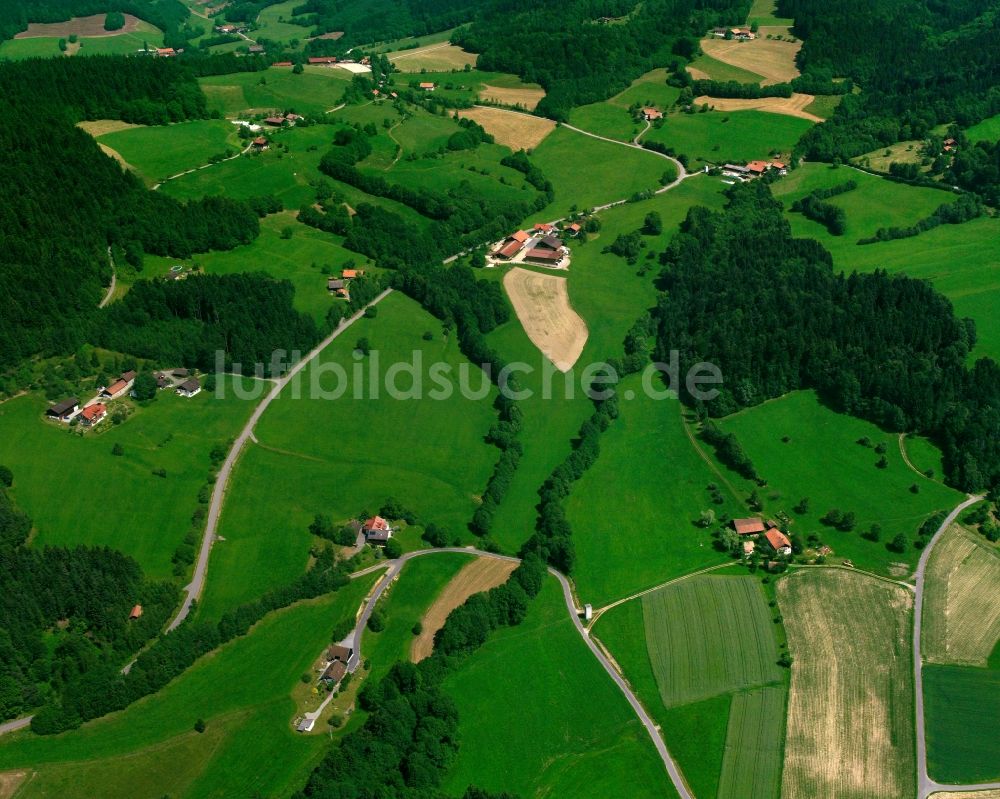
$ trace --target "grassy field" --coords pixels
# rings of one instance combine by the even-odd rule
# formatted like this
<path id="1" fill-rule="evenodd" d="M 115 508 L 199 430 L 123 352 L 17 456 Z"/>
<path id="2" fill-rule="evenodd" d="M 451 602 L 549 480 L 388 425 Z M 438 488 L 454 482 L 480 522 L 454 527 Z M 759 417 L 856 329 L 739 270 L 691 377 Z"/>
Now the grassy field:
<path id="1" fill-rule="evenodd" d="M 955 524 L 942 537 L 934 547 L 927 567 L 921 647 L 922 656 L 927 662 L 985 667 L 1000 637 L 1000 604 L 996 601 L 1000 588 L 1000 550 L 982 537 Z"/>
<path id="2" fill-rule="evenodd" d="M 807 120 L 782 114 L 776 114 L 760 111 L 750 110 L 729 112 L 713 111 L 703 113 L 671 115 L 661 128 L 651 130 L 646 137 L 649 141 L 658 142 L 674 149 L 677 153 L 687 155 L 697 169 L 699 163 L 721 163 L 731 160 L 743 161 L 767 158 L 772 152 L 787 153 L 813 123 Z"/>
<path id="3" fill-rule="evenodd" d="M 787 692 L 785 688 L 772 686 L 735 694 L 730 709 L 726 742 L 726 755 L 723 764 L 718 795 L 719 799 L 756 799 L 760 797 L 778 797 L 780 791 Z"/>
<path id="4" fill-rule="evenodd" d="M 249 35 L 255 39 L 266 39 L 290 44 L 294 39 L 302 43 L 312 34 L 312 28 L 295 25 L 285 21 L 295 16 L 294 10 L 302 4 L 296 0 L 288 0 L 279 4 L 265 7 L 261 10 L 257 19 L 257 28 Z"/>
<path id="5" fill-rule="evenodd" d="M 973 357 L 989 356 L 1000 360 L 1000 317 L 993 312 L 1000 297 L 1000 281 L 996 277 L 1000 259 L 1000 221 L 994 218 L 981 218 L 962 225 L 944 225 L 916 237 L 863 246 L 855 245 L 858 238 L 873 235 L 879 227 L 912 225 L 955 197 L 947 192 L 898 184 L 854 170 L 832 169 L 822 164 L 806 164 L 774 185 L 774 193 L 788 205 L 814 188 L 855 180 L 859 188 L 828 200 L 845 209 L 847 220 L 846 234 L 839 237 L 829 235 L 825 228 L 797 214 L 788 214 L 794 235 L 817 239 L 832 252 L 836 269 L 866 271 L 880 268 L 932 281 L 936 288 L 951 299 L 959 316 L 970 317 L 976 321 L 979 340 Z"/>
<path id="6" fill-rule="evenodd" d="M 82 438 L 71 434 L 66 426 L 44 421 L 45 402 L 31 395 L 0 404 L 0 461 L 14 470 L 14 495 L 19 505 L 32 517 L 36 529 L 33 545 L 106 545 L 135 557 L 149 576 L 164 579 L 172 574 L 171 557 L 186 534 L 200 488 L 206 483 L 211 463 L 209 453 L 216 444 L 225 445 L 245 423 L 255 403 L 231 397 L 220 399 L 203 392 L 190 400 L 162 390 L 155 401 L 137 411 L 118 427 L 108 422 Z M 111 455 L 114 444 L 122 444 L 124 456 Z M 166 469 L 166 479 L 152 474 L 158 468 Z"/>
<path id="7" fill-rule="evenodd" d="M 457 69 L 461 70 L 467 65 L 475 67 L 478 56 L 474 53 L 469 53 L 456 46 L 446 42 L 442 42 L 396 52 L 388 56 L 391 62 L 400 72 L 443 71 Z"/>
<path id="8" fill-rule="evenodd" d="M 492 408 L 492 389 L 487 399 L 469 401 L 456 392 L 450 399 L 437 401 L 425 395 L 434 385 L 427 377 L 430 365 L 440 361 L 456 371 L 464 361 L 453 335 L 443 339 L 439 323 L 402 294 L 393 294 L 380 304 L 377 318 L 362 320 L 332 344 L 303 375 L 299 400 L 292 385 L 271 405 L 256 429 L 257 445 L 250 445 L 235 470 L 218 532 L 226 539 L 213 548 L 209 582 L 200 612 L 211 617 L 292 579 L 305 568 L 311 537 L 306 529 L 317 512 L 328 515 L 335 521 L 345 521 L 364 511 L 373 512 L 392 495 L 426 522 L 435 522 L 457 535 L 468 535 L 465 529 L 499 452 L 482 441 L 496 415 Z M 422 360 L 423 400 L 392 399 L 382 383 L 378 398 L 372 398 L 367 375 L 358 383 L 353 370 L 362 366 L 351 353 L 361 337 L 368 338 L 372 351 L 367 366 L 377 357 L 383 371 L 397 362 L 411 362 L 415 351 Z M 314 380 L 321 391 L 334 392 L 337 380 L 333 364 L 341 364 L 350 380 L 341 399 L 311 398 Z M 469 386 L 480 386 L 479 370 L 470 370 Z M 396 384 L 404 391 L 410 387 L 410 378 L 404 374 Z M 362 399 L 354 399 L 356 388 L 362 389 Z M 423 333 L 432 332 L 432 340 L 424 341 Z"/>
<path id="9" fill-rule="evenodd" d="M 771 617 L 762 588 L 755 578 L 702 576 L 676 583 L 642 598 L 646 645 L 665 707 L 692 703 L 722 693 L 781 681 L 783 673 L 776 663 L 779 655 Z"/>
<path id="10" fill-rule="evenodd" d="M 101 136 L 99 141 L 113 149 L 140 172 L 147 184 L 153 184 L 182 171 L 206 164 L 214 156 L 227 152 L 235 153 L 244 148 L 236 135 L 236 128 L 226 120 L 199 120 L 167 126 L 138 127 Z"/>
<path id="11" fill-rule="evenodd" d="M 334 594 L 296 605 L 267 617 L 244 636 L 207 655 L 161 691 L 121 711 L 60 736 L 40 737 L 27 733 L 4 737 L 0 744 L 0 770 L 28 766 L 37 773 L 18 794 L 19 799 L 54 796 L 100 796 L 109 799 L 143 799 L 248 796 L 286 797 L 296 791 L 329 743 L 326 735 L 298 735 L 291 728 L 296 707 L 289 696 L 341 620 L 352 619 L 374 576 L 358 580 Z M 192 730 L 197 718 L 205 719 L 207 730 L 202 736 Z"/>
<path id="12" fill-rule="evenodd" d="M 995 142 L 1000 140 L 1000 113 L 983 121 L 969 128 L 965 131 L 967 138 L 972 142 L 986 141 Z"/>
<path id="13" fill-rule="evenodd" d="M 722 183 L 698 177 L 650 200 L 617 207 L 601 213 L 602 231 L 588 243 L 573 245 L 573 261 L 568 280 L 571 305 L 587 324 L 589 336 L 579 363 L 599 362 L 621 353 L 624 336 L 643 310 L 655 304 L 654 272 L 642 273 L 615 256 L 601 254 L 601 249 L 619 234 L 639 229 L 647 212 L 657 210 L 663 219 L 664 234 L 647 238 L 650 250 L 663 249 L 691 205 L 698 203 L 720 207 Z M 536 392 L 532 398 L 521 403 L 524 415 L 521 440 L 526 450 L 507 495 L 496 514 L 493 534 L 496 540 L 513 552 L 522 544 L 534 526 L 538 487 L 570 451 L 569 443 L 594 407 L 581 391 L 580 371 L 570 376 L 571 393 L 562 379 L 551 381 L 547 396 L 545 375 L 538 371 L 524 377 L 523 384 Z M 514 319 L 492 332 L 487 339 L 508 361 L 520 361 L 538 366 L 541 358 L 518 320 Z M 503 270 L 487 270 L 483 279 L 502 280 Z M 629 150 L 607 143 L 606 148 Z M 547 218 L 543 213 L 527 221 Z M 641 157 L 654 158 L 647 153 L 635 153 Z"/>
<path id="14" fill-rule="evenodd" d="M 944 473 L 942 451 L 925 437 L 906 434 L 903 445 L 909 460 L 921 473 L 929 473 L 932 478 L 940 480 Z"/>
<path id="15" fill-rule="evenodd" d="M 454 796 L 473 783 L 487 790 L 515 792 L 525 799 L 562 796 L 583 799 L 619 795 L 624 784 L 633 799 L 676 796 L 648 736 L 621 695 L 579 637 L 567 615 L 561 590 L 554 578 L 549 578 L 521 626 L 496 631 L 487 643 L 445 679 L 445 688 L 459 706 L 461 744 L 458 758 L 443 787 Z"/>
<path id="16" fill-rule="evenodd" d="M 573 205 L 583 209 L 627 198 L 635 192 L 658 188 L 661 177 L 667 172 L 673 178 L 676 170 L 671 163 L 653 154 L 636 149 L 629 149 L 558 127 L 534 151 L 532 159 L 554 186 L 556 197 L 555 202 L 537 215 L 542 218 L 565 214 L 568 208 Z"/>
<path id="17" fill-rule="evenodd" d="M 904 554 L 890 552 L 884 544 L 901 532 L 911 541 L 923 520 L 936 510 L 949 510 L 963 499 L 960 493 L 916 474 L 903 463 L 895 435 L 884 433 L 870 423 L 828 409 L 820 404 L 813 392 L 792 393 L 720 420 L 722 430 L 734 433 L 768 486 L 758 489 L 767 515 L 785 511 L 794 519 L 792 530 L 804 536 L 815 531 L 834 552 L 833 559 L 851 558 L 858 567 L 899 577 L 909 572 L 921 553 L 910 546 Z M 819 519 L 833 508 L 856 514 L 856 528 L 849 533 L 822 526 Z M 874 446 L 885 442 L 888 465 L 883 470 L 875 466 L 880 457 L 873 449 L 855 443 L 867 436 Z M 881 541 L 873 542 L 860 537 L 874 522 L 882 526 Z M 809 512 L 797 515 L 793 509 L 803 497 L 809 499 Z M 751 487 L 736 478 L 735 482 L 749 494 Z M 920 493 L 909 490 L 916 483 Z"/>
<path id="18" fill-rule="evenodd" d="M 78 55 L 111 55 L 132 54 L 146 46 L 150 48 L 163 47 L 163 33 L 151 24 L 140 20 L 138 25 L 134 31 L 106 36 L 80 36 L 76 45 L 69 45 L 71 49 L 66 54 Z M 60 38 L 68 38 L 56 36 L 39 36 L 27 38 L 9 39 L 0 44 L 0 59 L 16 60 L 39 57 L 55 57 L 62 54 L 58 45 Z"/>
<path id="19" fill-rule="evenodd" d="M 665 112 L 674 105 L 679 95 L 679 90 L 666 84 L 667 73 L 666 69 L 656 69 L 635 80 L 628 88 L 606 101 L 578 107 L 572 110 L 570 121 L 573 125 L 597 134 L 629 142 L 644 128 L 644 123 L 635 123 L 627 109 L 636 103 L 653 107 Z"/>
<path id="20" fill-rule="evenodd" d="M 915 793 L 914 713 L 911 644 L 912 634 L 912 594 L 900 587 L 868 576 L 839 569 L 807 569 L 780 579 L 776 590 L 793 659 L 781 796 L 791 799 L 821 796 L 866 799 L 895 799 Z"/>
<path id="21" fill-rule="evenodd" d="M 722 81 L 736 81 L 742 83 L 759 83 L 763 80 L 763 76 L 745 69 L 719 60 L 707 54 L 703 54 L 690 63 L 689 70 L 693 77 Z"/>
<path id="22" fill-rule="evenodd" d="M 933 779 L 946 783 L 970 783 L 1000 780 L 1000 667 L 991 669 L 957 666 L 927 665 L 923 671 L 928 747 L 928 770 Z"/>
<path id="23" fill-rule="evenodd" d="M 340 301 L 331 297 L 326 287 L 326 275 L 339 275 L 343 266 L 352 261 L 359 267 L 370 268 L 370 263 L 362 256 L 344 249 L 338 238 L 297 222 L 293 212 L 287 211 L 267 217 L 261 223 L 261 235 L 252 243 L 227 251 L 213 251 L 182 260 L 147 256 L 143 276 L 166 274 L 170 267 L 179 264 L 191 267 L 198 266 L 208 273 L 223 274 L 263 271 L 277 278 L 290 280 L 295 287 L 294 304 L 297 309 L 310 315 L 319 322 L 323 321 L 332 303 Z M 293 233 L 290 238 L 283 238 L 283 232 L 290 227 Z"/>
<path id="24" fill-rule="evenodd" d="M 339 105 L 344 90 L 353 76 L 347 70 L 307 66 L 303 74 L 296 75 L 289 69 L 269 69 L 262 73 L 241 73 L 200 78 L 199 82 L 208 98 L 210 110 L 217 110 L 225 116 L 231 117 L 247 111 L 264 112 L 270 110 L 292 111 L 304 114 L 319 114 Z"/>
<path id="25" fill-rule="evenodd" d="M 804 110 L 824 119 L 831 117 L 842 100 L 842 96 L 836 95 L 828 96 L 817 96 Z"/>
<path id="26" fill-rule="evenodd" d="M 775 0 L 754 0 L 747 19 L 749 23 L 757 22 L 761 26 L 792 26 L 793 20 L 786 18 L 781 18 L 776 16 L 776 5 Z"/>
<path id="27" fill-rule="evenodd" d="M 574 529 L 574 540 L 578 559 L 574 577 L 581 598 L 597 607 L 633 592 L 650 587 L 699 568 L 727 561 L 727 557 L 713 549 L 709 531 L 695 526 L 701 511 L 710 507 L 733 514 L 738 510 L 731 498 L 726 506 L 713 506 L 705 487 L 716 477 L 686 439 L 678 400 L 653 400 L 641 390 L 639 377 L 629 378 L 621 389 L 634 392 L 635 400 L 622 402 L 620 417 L 601 438 L 601 456 L 575 487 L 566 504 L 567 516 Z"/>

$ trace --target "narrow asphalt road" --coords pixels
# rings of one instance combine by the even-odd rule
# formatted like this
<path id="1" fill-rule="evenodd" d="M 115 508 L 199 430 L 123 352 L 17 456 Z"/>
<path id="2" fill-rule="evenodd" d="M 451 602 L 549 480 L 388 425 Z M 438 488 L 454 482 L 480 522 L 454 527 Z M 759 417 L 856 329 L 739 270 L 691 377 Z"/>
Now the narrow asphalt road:
<path id="1" fill-rule="evenodd" d="M 663 763 L 669 777 L 681 799 L 694 799 L 669 752 L 658 727 L 646 711 L 626 681 L 590 637 L 580 618 L 580 609 L 576 607 L 569 580 L 556 569 L 547 569 L 561 584 L 567 611 L 577 631 L 589 649 L 620 690 L 647 731 Z M 442 552 L 450 552 L 468 554 L 519 563 L 518 558 L 498 554 L 472 548 L 449 547 L 410 552 L 393 561 L 387 561 L 351 574 L 352 578 L 359 577 L 388 566 L 388 570 L 369 597 L 355 627 L 353 635 L 354 647 L 361 661 L 362 642 L 364 630 L 378 600 L 399 574 L 406 562 L 414 558 Z"/>
<path id="2" fill-rule="evenodd" d="M 258 405 L 232 446 L 217 476 L 208 510 L 206 526 L 192 580 L 185 588 L 185 597 L 179 610 L 167 628 L 168 633 L 184 621 L 190 612 L 192 603 L 200 594 L 205 583 L 209 555 L 214 541 L 228 481 L 242 448 L 251 437 L 255 426 L 266 409 L 296 374 L 297 374 L 355 322 L 362 317 L 365 309 L 362 309 L 341 324 L 281 378 L 275 382 L 273 387 Z M 369 305 L 375 305 L 391 293 L 392 289 L 387 289 L 375 298 Z"/>
<path id="3" fill-rule="evenodd" d="M 1000 787 L 1000 783 L 985 784 L 977 786 L 955 786 L 943 785 L 932 780 L 928 774 L 924 698 L 922 683 L 921 635 L 922 623 L 922 608 L 925 572 L 930 555 L 938 539 L 954 522 L 965 509 L 982 500 L 983 496 L 970 496 L 949 513 L 921 554 L 916 571 L 913 644 L 913 654 L 918 776 L 918 799 L 924 799 L 936 791 L 957 790 L 986 789 Z"/>
<path id="4" fill-rule="evenodd" d="M 98 308 L 104 308 L 111 300 L 116 287 L 116 268 L 111 247 L 110 245 L 107 249 L 109 264 L 112 271 L 112 276 L 110 284 L 105 295 L 99 304 Z"/>

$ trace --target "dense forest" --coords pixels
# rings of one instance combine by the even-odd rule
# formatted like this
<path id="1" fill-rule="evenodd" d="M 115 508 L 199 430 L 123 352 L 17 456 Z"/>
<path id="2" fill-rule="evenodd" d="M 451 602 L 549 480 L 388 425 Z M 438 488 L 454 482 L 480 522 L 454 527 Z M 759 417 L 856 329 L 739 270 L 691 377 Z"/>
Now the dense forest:
<path id="1" fill-rule="evenodd" d="M 0 92 L 18 123 L 0 127 L 0 179 L 6 194 L 0 209 L 0 283 L 3 287 L 4 312 L 0 317 L 0 369 L 9 369 L 28 356 L 72 352 L 87 340 L 100 315 L 96 309 L 103 287 L 110 281 L 109 246 L 118 250 L 133 269 L 141 269 L 143 253 L 182 257 L 212 248 L 227 249 L 253 240 L 259 233 L 259 214 L 270 210 L 269 206 L 214 198 L 184 204 L 147 190 L 139 180 L 101 152 L 95 141 L 73 124 L 81 119 L 106 118 L 155 123 L 206 116 L 204 97 L 191 71 L 170 60 L 96 56 L 84 59 L 54 59 L 0 64 Z"/>
<path id="2" fill-rule="evenodd" d="M 409 36 L 420 36 L 448 29 L 469 21 L 482 4 L 482 0 L 303 0 L 302 5 L 294 8 L 296 16 L 305 16 L 309 22 L 317 26 L 317 33 L 341 31 L 345 34 L 338 42 L 345 46 L 392 40 Z"/>
<path id="3" fill-rule="evenodd" d="M 956 122 L 963 128 L 1000 111 L 1000 50 L 996 46 L 1000 25 L 996 0 L 959 0 L 947 3 L 912 0 L 873 3 L 868 0 L 844 0 L 833 4 L 823 0 L 778 0 L 779 15 L 795 18 L 794 33 L 805 41 L 798 59 L 804 73 L 850 77 L 863 91 L 859 94 L 846 96 L 829 121 L 808 131 L 799 146 L 797 154 L 819 160 L 853 157 L 899 141 L 924 138 L 935 125 Z"/>
<path id="4" fill-rule="evenodd" d="M 0 488 L 0 720 L 15 717 L 46 702 L 57 701 L 73 686 L 119 670 L 129 655 L 158 633 L 178 599 L 178 589 L 173 584 L 148 582 L 135 560 L 107 548 L 75 547 L 30 548 L 25 545 L 32 521 L 16 508 L 4 489 Z M 128 619 L 135 604 L 141 604 L 144 612 L 139 619 Z"/>
<path id="5" fill-rule="evenodd" d="M 650 69 L 692 57 L 698 50 L 698 38 L 709 28 L 718 24 L 735 24 L 744 21 L 751 5 L 747 0 L 651 0 L 638 4 L 631 0 L 584 0 L 567 4 L 564 0 L 495 0 L 484 7 L 473 24 L 453 35 L 453 42 L 480 54 L 478 68 L 519 74 L 524 80 L 541 84 L 548 92 L 537 109 L 544 115 L 564 121 L 573 106 L 603 100 L 625 87 L 634 79 Z"/>
<path id="6" fill-rule="evenodd" d="M 700 360 L 715 363 L 726 377 L 719 394 L 704 410 L 717 417 L 799 388 L 815 388 L 831 407 L 868 419 L 891 431 L 916 430 L 930 435 L 943 447 L 947 480 L 956 486 L 973 492 L 1000 483 L 1000 366 L 984 358 L 970 369 L 964 364 L 976 338 L 973 320 L 956 318 L 950 303 L 927 282 L 877 271 L 871 274 L 834 274 L 830 255 L 817 241 L 792 238 L 789 225 L 767 185 L 761 181 L 729 189 L 726 211 L 717 213 L 702 207 L 692 208 L 662 259 L 661 296 L 658 306 L 658 359 L 668 362 L 671 349 L 679 350 L 682 373 Z"/>

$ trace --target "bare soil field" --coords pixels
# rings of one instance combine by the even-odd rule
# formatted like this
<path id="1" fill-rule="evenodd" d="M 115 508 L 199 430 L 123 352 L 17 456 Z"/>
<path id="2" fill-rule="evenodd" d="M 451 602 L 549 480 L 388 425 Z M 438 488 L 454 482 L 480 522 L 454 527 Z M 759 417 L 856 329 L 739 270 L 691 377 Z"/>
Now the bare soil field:
<path id="1" fill-rule="evenodd" d="M 704 52 L 717 60 L 764 76 L 763 85 L 786 82 L 801 75 L 795 64 L 795 58 L 801 46 L 800 40 L 794 43 L 783 40 L 760 38 L 747 42 L 711 38 L 702 40 L 700 44 Z"/>
<path id="2" fill-rule="evenodd" d="M 450 612 L 461 605 L 471 596 L 476 593 L 489 590 L 505 582 L 517 566 L 516 562 L 500 560 L 493 558 L 480 557 L 463 567 L 448 583 L 441 593 L 427 610 L 422 620 L 422 632 L 412 642 L 410 658 L 412 662 L 419 662 L 432 654 L 435 634 L 443 625 Z"/>
<path id="3" fill-rule="evenodd" d="M 0 773 L 0 799 L 11 799 L 21 784 L 28 775 L 27 771 L 22 770 L 18 771 L 11 771 Z"/>
<path id="4" fill-rule="evenodd" d="M 388 54 L 389 60 L 400 70 L 404 72 L 418 72 L 424 69 L 431 71 L 446 71 L 454 69 L 461 69 L 468 65 L 475 67 L 478 58 L 478 54 L 470 53 L 452 44 L 445 42 Z"/>
<path id="5" fill-rule="evenodd" d="M 989 657 L 1000 636 L 1000 603 L 996 600 L 1000 591 L 1000 553 L 957 525 L 949 529 L 935 547 L 928 566 L 924 604 L 922 652 L 925 662 L 986 666 Z"/>
<path id="6" fill-rule="evenodd" d="M 84 121 L 77 123 L 77 127 L 83 130 L 90 135 L 95 138 L 108 134 L 140 127 L 143 126 L 135 124 L 124 122 L 120 120 L 94 120 L 92 121 Z"/>
<path id="7" fill-rule="evenodd" d="M 705 72 L 703 70 L 688 66 L 687 70 L 693 79 L 698 80 L 707 80 L 711 77 Z"/>
<path id="8" fill-rule="evenodd" d="M 123 28 L 113 31 L 104 30 L 105 14 L 99 14 L 90 16 L 74 18 L 64 22 L 54 23 L 31 23 L 26 30 L 14 35 L 15 39 L 47 37 L 65 38 L 74 34 L 78 36 L 91 38 L 113 36 L 136 32 L 143 23 L 139 18 L 129 14 L 125 14 L 125 24 Z"/>
<path id="9" fill-rule="evenodd" d="M 915 770 L 914 705 L 911 661 L 912 595 L 901 587 L 865 575 L 837 569 L 801 570 L 779 580 L 777 594 L 793 659 L 781 797 L 791 799 L 813 799 L 820 796 L 841 799 L 892 799 L 913 795 Z"/>
<path id="10" fill-rule="evenodd" d="M 588 330 L 585 322 L 573 309 L 570 303 L 566 279 L 557 275 L 544 275 L 515 266 L 504 276 L 503 283 L 516 313 L 530 340 L 560 371 L 567 372 L 578 359 L 588 338 Z"/>
<path id="11" fill-rule="evenodd" d="M 497 143 L 507 146 L 516 151 L 520 149 L 530 150 L 539 145 L 555 127 L 555 123 L 550 120 L 491 107 L 476 107 L 458 111 L 460 117 L 473 119 L 495 138 Z"/>
<path id="12" fill-rule="evenodd" d="M 516 88 L 509 88 L 492 86 L 485 83 L 479 95 L 480 99 L 512 106 L 519 106 L 527 110 L 534 110 L 545 95 L 545 91 L 541 88 L 520 87 Z"/>
<path id="13" fill-rule="evenodd" d="M 824 122 L 822 118 L 803 110 L 815 100 L 815 96 L 801 93 L 794 93 L 790 98 L 762 98 L 756 99 L 714 98 L 702 95 L 694 100 L 697 105 L 706 103 L 720 111 L 732 111 L 757 110 L 797 117 L 816 122 Z"/>

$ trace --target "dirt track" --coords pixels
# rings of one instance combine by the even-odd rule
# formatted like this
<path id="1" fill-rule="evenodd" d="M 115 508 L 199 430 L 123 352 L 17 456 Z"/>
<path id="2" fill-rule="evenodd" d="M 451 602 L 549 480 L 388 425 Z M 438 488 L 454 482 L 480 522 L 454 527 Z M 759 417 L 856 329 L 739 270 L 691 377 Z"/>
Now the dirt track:
<path id="1" fill-rule="evenodd" d="M 473 594 L 490 589 L 504 583 L 518 564 L 514 562 L 484 558 L 478 558 L 462 568 L 448 583 L 442 592 L 427 610 L 422 620 L 422 632 L 412 643 L 410 656 L 411 662 L 419 662 L 432 654 L 435 634 L 443 625 L 449 613 L 461 605 Z"/>
<path id="2" fill-rule="evenodd" d="M 479 106 L 459 111 L 459 117 L 472 119 L 482 126 L 499 144 L 507 146 L 516 151 L 520 149 L 530 150 L 538 145 L 555 127 L 554 121 L 496 108 Z"/>
<path id="3" fill-rule="evenodd" d="M 515 266 L 504 276 L 503 283 L 519 320 L 532 343 L 561 371 L 567 372 L 578 359 L 588 338 L 586 322 L 572 309 L 565 278 L 561 276 L 541 274 Z"/>
<path id="4" fill-rule="evenodd" d="M 815 97 L 809 94 L 793 93 L 790 98 L 766 98 L 754 99 L 712 98 L 704 95 L 695 99 L 695 103 L 699 105 L 706 103 L 720 111 L 758 110 L 797 117 L 820 123 L 825 120 L 804 110 L 808 105 L 814 101 Z"/>

